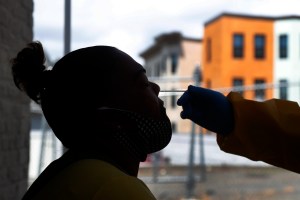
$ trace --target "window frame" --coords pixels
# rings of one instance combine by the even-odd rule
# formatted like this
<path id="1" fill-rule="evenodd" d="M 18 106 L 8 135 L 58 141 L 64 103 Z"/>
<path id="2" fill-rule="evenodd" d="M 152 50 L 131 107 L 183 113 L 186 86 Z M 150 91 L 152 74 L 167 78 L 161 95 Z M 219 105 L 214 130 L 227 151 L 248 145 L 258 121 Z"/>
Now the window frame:
<path id="1" fill-rule="evenodd" d="M 261 101 L 265 100 L 266 98 L 266 89 L 256 89 L 255 87 L 254 94 L 254 99 Z M 257 85 L 266 84 L 266 83 L 265 79 L 255 79 L 254 81 L 254 85 L 257 86 Z"/>
<path id="2" fill-rule="evenodd" d="M 280 59 L 284 59 L 288 58 L 288 35 L 286 34 L 280 34 L 279 37 L 279 57 Z M 285 43 L 281 43 L 284 41 L 283 39 L 285 38 Z M 283 45 L 284 44 L 286 45 Z"/>
<path id="3" fill-rule="evenodd" d="M 279 84 L 279 99 L 287 100 L 288 98 L 288 80 L 286 79 L 280 79 L 279 82 L 280 86 Z M 284 86 L 281 85 L 284 84 Z"/>
<path id="4" fill-rule="evenodd" d="M 179 55 L 176 53 L 172 53 L 171 56 L 171 72 L 172 74 L 176 74 L 178 67 L 179 59 Z"/>
<path id="5" fill-rule="evenodd" d="M 254 57 L 257 59 L 264 59 L 266 56 L 265 52 L 266 48 L 265 49 L 266 45 L 266 35 L 264 34 L 255 34 L 254 37 Z M 261 39 L 262 39 L 262 42 L 263 40 L 261 47 L 259 44 L 258 46 L 258 41 L 256 40 Z"/>
<path id="6" fill-rule="evenodd" d="M 232 42 L 233 48 L 233 58 L 240 59 L 244 57 L 245 41 L 244 34 L 242 33 L 234 33 L 233 36 L 233 44 Z M 237 43 L 238 41 L 236 40 L 239 36 L 241 40 L 241 44 L 239 46 Z"/>
<path id="7" fill-rule="evenodd" d="M 212 58 L 212 43 L 211 38 L 209 38 L 207 39 L 206 50 L 206 58 L 207 62 L 211 62 Z"/>
<path id="8" fill-rule="evenodd" d="M 232 79 L 232 83 L 233 87 L 243 87 L 244 85 L 244 79 L 241 77 L 235 77 Z M 239 93 L 243 96 L 244 95 L 244 91 L 238 91 L 238 93 Z M 242 84 L 236 84 L 236 82 L 240 82 Z"/>

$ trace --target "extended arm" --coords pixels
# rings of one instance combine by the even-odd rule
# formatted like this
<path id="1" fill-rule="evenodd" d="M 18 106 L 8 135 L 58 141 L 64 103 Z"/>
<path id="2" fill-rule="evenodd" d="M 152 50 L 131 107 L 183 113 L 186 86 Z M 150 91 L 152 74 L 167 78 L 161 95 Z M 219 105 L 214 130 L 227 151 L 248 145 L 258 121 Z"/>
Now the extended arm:
<path id="1" fill-rule="evenodd" d="M 237 93 L 230 93 L 227 98 L 231 103 L 233 107 L 235 125 L 233 131 L 229 134 L 225 136 L 217 134 L 217 141 L 221 149 L 226 152 L 243 156 L 256 161 L 263 161 L 272 165 L 296 172 L 300 174 L 300 110 L 298 104 L 294 102 L 274 99 L 263 102 L 258 102 L 244 99 Z"/>
<path id="2" fill-rule="evenodd" d="M 289 101 L 274 99 L 263 102 L 259 102 L 250 100 L 243 99 L 240 94 L 232 92 L 226 98 L 222 93 L 207 89 L 190 86 L 184 94 L 178 101 L 178 105 L 182 106 L 183 110 L 181 114 L 182 118 L 192 119 L 191 120 L 207 129 L 217 133 L 217 141 L 221 149 L 226 152 L 243 156 L 255 161 L 263 161 L 272 165 L 287 169 L 288 170 L 300 173 L 300 109 L 297 103 Z"/>

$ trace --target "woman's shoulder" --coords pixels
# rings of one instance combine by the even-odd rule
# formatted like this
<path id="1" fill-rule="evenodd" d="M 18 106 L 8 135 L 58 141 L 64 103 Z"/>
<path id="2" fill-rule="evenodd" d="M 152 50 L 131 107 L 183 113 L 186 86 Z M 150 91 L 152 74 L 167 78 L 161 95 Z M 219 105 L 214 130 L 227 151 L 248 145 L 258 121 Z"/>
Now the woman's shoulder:
<path id="1" fill-rule="evenodd" d="M 43 197 L 47 194 L 54 198 L 63 199 L 92 199 L 93 196 L 104 188 L 112 187 L 112 183 L 116 183 L 116 179 L 119 183 L 113 187 L 118 187 L 117 185 L 122 184 L 125 182 L 133 182 L 138 179 L 134 177 L 129 176 L 111 164 L 101 160 L 93 159 L 83 159 L 75 162 L 71 164 L 62 170 L 58 173 L 47 183 L 38 196 L 42 196 Z"/>
<path id="2" fill-rule="evenodd" d="M 127 177 L 128 175 L 120 170 L 115 166 L 107 162 L 97 159 L 83 159 L 75 162 L 70 165 L 63 170 L 58 174 L 58 176 L 62 176 L 68 179 L 72 179 L 73 180 L 75 179 L 88 181 L 90 178 L 91 180 L 90 181 L 100 181 L 104 182 L 114 177 Z"/>

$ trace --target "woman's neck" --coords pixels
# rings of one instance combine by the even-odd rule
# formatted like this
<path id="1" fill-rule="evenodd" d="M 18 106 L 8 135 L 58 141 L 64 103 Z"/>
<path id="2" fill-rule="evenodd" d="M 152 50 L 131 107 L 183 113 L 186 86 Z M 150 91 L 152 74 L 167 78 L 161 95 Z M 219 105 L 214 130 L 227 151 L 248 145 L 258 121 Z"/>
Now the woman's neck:
<path id="1" fill-rule="evenodd" d="M 118 169 L 131 176 L 137 177 L 139 168 L 140 160 L 130 155 L 129 154 L 128 152 L 123 149 L 119 149 L 119 147 L 117 147 L 113 149 L 109 147 L 104 149 L 103 148 L 99 149 L 95 149 L 84 150 L 80 152 L 79 153 L 82 158 L 89 158 L 102 160 L 111 164 L 118 168 Z"/>
<path id="2" fill-rule="evenodd" d="M 117 159 L 119 160 L 111 161 L 106 161 L 109 162 L 125 173 L 131 176 L 137 177 L 138 173 L 139 167 L 140 162 L 135 160 L 129 159 Z"/>

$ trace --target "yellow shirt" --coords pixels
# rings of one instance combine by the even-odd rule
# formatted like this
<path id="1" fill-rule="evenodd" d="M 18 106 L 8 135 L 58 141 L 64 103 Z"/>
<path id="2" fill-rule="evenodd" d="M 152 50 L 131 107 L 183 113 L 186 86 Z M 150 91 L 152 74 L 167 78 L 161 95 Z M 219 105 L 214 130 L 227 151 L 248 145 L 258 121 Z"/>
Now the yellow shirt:
<path id="1" fill-rule="evenodd" d="M 263 102 L 258 102 L 244 99 L 237 93 L 232 92 L 227 97 L 233 105 L 235 124 L 233 132 L 225 136 L 217 135 L 217 141 L 221 149 L 226 152 L 243 156 L 255 161 L 263 161 L 272 165 L 280 167 L 295 172 L 300 173 L 300 108 L 296 102 L 274 99 Z"/>
<path id="2" fill-rule="evenodd" d="M 148 188 L 142 181 L 135 177 L 130 176 L 119 170 L 119 169 L 108 163 L 100 160 L 92 159 L 83 159 L 85 160 L 80 160 L 68 166 L 52 178 L 37 194 L 34 200 L 82 200 L 116 200 L 120 199 L 125 200 L 134 200 L 138 199 L 143 200 L 154 200 L 155 198 Z"/>

